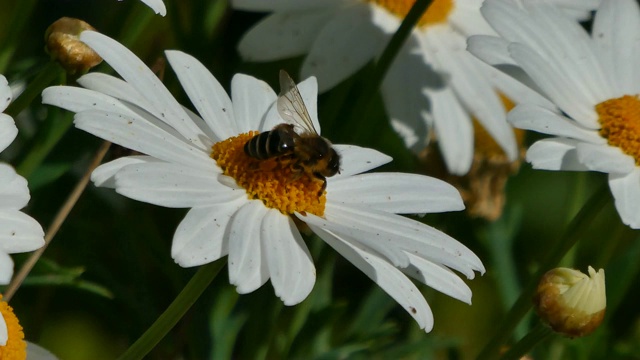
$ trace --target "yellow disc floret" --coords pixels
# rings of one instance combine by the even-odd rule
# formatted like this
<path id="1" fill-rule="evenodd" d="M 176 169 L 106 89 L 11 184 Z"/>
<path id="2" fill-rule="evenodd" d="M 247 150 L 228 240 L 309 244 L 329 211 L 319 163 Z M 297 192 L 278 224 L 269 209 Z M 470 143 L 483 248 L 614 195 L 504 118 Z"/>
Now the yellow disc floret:
<path id="1" fill-rule="evenodd" d="M 267 207 L 276 209 L 289 216 L 295 212 L 304 213 L 308 212 L 318 216 L 323 216 L 326 199 L 326 191 L 322 191 L 323 181 L 303 171 L 296 171 L 292 165 L 295 159 L 291 157 L 283 156 L 263 160 L 259 160 L 246 155 L 243 148 L 246 143 L 259 132 L 249 132 L 224 140 L 213 145 L 211 156 L 223 170 L 224 174 L 235 179 L 236 183 L 245 189 L 250 199 L 261 200 Z"/>
<path id="2" fill-rule="evenodd" d="M 20 325 L 17 317 L 14 313 L 12 308 L 5 301 L 0 301 L 0 313 L 3 317 L 7 327 L 8 338 L 6 344 L 0 347 L 0 359 L 14 360 L 22 359 L 26 359 L 26 343 L 24 340 L 24 335 L 22 326 Z M 3 298 L 0 294 L 0 300 Z"/>
<path id="3" fill-rule="evenodd" d="M 424 14 L 423 14 L 418 23 L 419 28 L 447 22 L 448 17 L 453 9 L 454 5 L 453 0 L 433 0 Z M 402 19 L 404 19 L 414 4 L 416 0 L 369 0 L 384 8 L 391 13 Z"/>
<path id="4" fill-rule="evenodd" d="M 640 165 L 640 99 L 636 96 L 626 95 L 622 97 L 605 101 L 596 105 L 596 110 L 598 114 L 601 127 L 599 134 L 607 139 L 609 145 L 618 147 L 626 154 L 634 158 L 636 165 Z"/>

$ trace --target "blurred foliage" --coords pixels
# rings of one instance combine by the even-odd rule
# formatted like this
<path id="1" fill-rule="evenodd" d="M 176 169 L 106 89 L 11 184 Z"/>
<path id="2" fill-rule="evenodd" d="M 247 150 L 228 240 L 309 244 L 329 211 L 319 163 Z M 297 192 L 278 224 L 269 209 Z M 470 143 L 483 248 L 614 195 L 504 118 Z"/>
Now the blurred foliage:
<path id="1" fill-rule="evenodd" d="M 488 273 L 468 283 L 474 292 L 472 307 L 422 286 L 435 315 L 435 328 L 426 335 L 404 310 L 360 272 L 316 238 L 307 239 L 318 270 L 318 280 L 311 295 L 298 306 L 286 307 L 274 296 L 270 283 L 251 294 L 239 296 L 230 284 L 225 269 L 167 337 L 149 354 L 149 359 L 264 358 L 368 359 L 372 358 L 469 359 L 478 353 L 555 241 L 595 188 L 606 181 L 605 175 L 534 171 L 527 164 L 508 182 L 508 200 L 503 217 L 494 223 L 469 218 L 463 213 L 440 214 L 417 218 L 450 234 L 476 252 L 484 262 Z M 149 327 L 178 294 L 196 270 L 180 268 L 170 259 L 171 236 L 186 211 L 161 208 L 127 199 L 108 189 L 99 189 L 90 184 L 27 281 L 11 302 L 23 325 L 28 340 L 39 343 L 64 359 L 109 359 L 121 354 Z M 109 36 L 121 41 L 149 65 L 157 64 L 165 49 L 178 49 L 191 54 L 204 64 L 227 89 L 234 73 L 248 73 L 275 86 L 280 67 L 296 74 L 301 58 L 263 64 L 242 62 L 234 48 L 242 34 L 264 14 L 232 11 L 225 0 L 166 0 L 168 15 L 163 19 L 136 0 L 0 0 L 0 70 L 14 86 L 28 87 L 48 66 L 49 58 L 43 50 L 45 28 L 62 16 L 81 18 Z M 535 349 L 532 357 L 545 359 L 636 358 L 640 352 L 640 276 L 640 234 L 625 227 L 610 203 L 589 226 L 587 234 L 562 264 L 584 270 L 588 264 L 606 269 L 609 306 L 604 325 L 589 338 L 576 340 L 553 337 Z M 84 171 L 101 140 L 70 127 L 72 114 L 41 105 L 38 96 L 15 116 L 20 132 L 17 140 L 1 156 L 29 179 L 32 200 L 26 210 L 46 227 Z M 409 153 L 389 125 L 380 99 L 367 111 L 367 127 L 349 132 L 343 116 L 354 94 L 360 92 L 371 69 L 370 65 L 318 99 L 323 135 L 339 143 L 354 143 L 379 149 L 395 158 L 384 170 L 423 172 L 414 156 Z M 190 106 L 173 73 L 167 68 L 163 80 L 181 103 Z M 521 338 L 537 319 L 528 318 L 514 334 Z M 110 159 L 128 151 L 114 146 L 110 152 Z M 14 256 L 17 270 L 29 255 Z M 60 75 L 49 79 L 50 84 L 65 81 Z M 98 70 L 111 71 L 104 63 Z"/>

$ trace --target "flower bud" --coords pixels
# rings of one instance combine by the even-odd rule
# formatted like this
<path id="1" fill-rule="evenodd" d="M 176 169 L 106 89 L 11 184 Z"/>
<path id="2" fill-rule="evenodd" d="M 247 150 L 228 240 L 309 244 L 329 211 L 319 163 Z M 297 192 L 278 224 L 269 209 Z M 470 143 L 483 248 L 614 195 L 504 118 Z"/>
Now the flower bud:
<path id="1" fill-rule="evenodd" d="M 85 30 L 95 30 L 92 26 L 82 20 L 66 17 L 62 17 L 49 26 L 45 33 L 46 50 L 54 60 L 58 61 L 61 65 L 69 74 L 84 73 L 101 62 L 102 58 L 92 49 L 79 40 L 80 33 Z"/>
<path id="2" fill-rule="evenodd" d="M 587 335 L 594 331 L 601 323 L 604 317 L 606 306 L 605 281 L 604 269 L 597 272 L 590 266 L 588 269 L 589 275 L 573 269 L 563 268 L 558 268 L 548 271 L 542 278 L 538 286 L 534 299 L 535 308 L 540 318 L 555 331 L 570 337 L 579 337 Z"/>

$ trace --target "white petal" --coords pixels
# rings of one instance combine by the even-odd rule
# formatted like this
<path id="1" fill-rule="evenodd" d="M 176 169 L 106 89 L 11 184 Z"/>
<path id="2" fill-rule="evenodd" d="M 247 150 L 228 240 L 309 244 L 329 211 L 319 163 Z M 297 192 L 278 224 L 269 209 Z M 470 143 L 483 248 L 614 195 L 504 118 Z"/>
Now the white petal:
<path id="1" fill-rule="evenodd" d="M 245 61 L 271 61 L 284 59 L 305 54 L 310 50 L 313 42 L 317 36 L 318 30 L 322 28 L 333 13 L 333 9 L 318 9 L 312 11 L 275 13 L 267 16 L 246 32 L 238 44 L 238 52 Z"/>
<path id="2" fill-rule="evenodd" d="M 430 308 L 425 299 L 417 288 L 403 273 L 399 271 L 388 262 L 377 255 L 362 245 L 356 246 L 345 241 L 328 231 L 320 227 L 310 225 L 311 229 L 333 248 L 371 279 L 396 301 L 415 319 L 419 326 L 427 332 L 431 331 L 433 324 L 433 315 Z"/>
<path id="3" fill-rule="evenodd" d="M 356 3 L 352 6 L 342 8 L 336 15 L 331 18 L 319 32 L 308 55 L 304 61 L 301 70 L 303 79 L 312 75 L 318 76 L 319 91 L 323 92 L 333 87 L 356 72 L 375 57 L 380 51 L 386 37 L 382 30 L 373 24 L 371 20 L 372 14 L 371 8 L 366 4 Z"/>
<path id="4" fill-rule="evenodd" d="M 13 141 L 16 137 L 18 133 L 18 129 L 15 125 L 13 118 L 8 115 L 4 114 L 0 114 L 0 152 L 6 149 Z"/>
<path id="5" fill-rule="evenodd" d="M 422 258 L 409 253 L 408 255 L 411 262 L 411 266 L 401 270 L 406 274 L 422 282 L 428 286 L 436 290 L 466 303 L 471 304 L 472 291 L 461 278 L 452 271 L 447 268 Z"/>
<path id="6" fill-rule="evenodd" d="M 550 110 L 531 104 L 521 104 L 514 108 L 508 115 L 508 121 L 518 128 L 536 131 L 542 133 L 563 137 L 567 137 L 596 144 L 605 144 L 606 140 L 599 135 L 597 131 L 585 128 L 573 121 Z"/>
<path id="7" fill-rule="evenodd" d="M 145 163 L 131 164 L 121 169 L 115 176 L 117 192 L 132 199 L 167 207 L 185 208 L 199 206 L 207 206 L 229 202 L 241 198 L 246 198 L 246 190 L 236 187 L 230 187 L 220 182 L 219 177 L 223 175 L 213 169 L 209 171 L 176 164 L 155 162 L 153 163 Z"/>
<path id="8" fill-rule="evenodd" d="M 478 15 L 483 0 L 462 0 L 460 1 L 456 1 L 455 6 L 448 17 L 448 21 L 451 25 L 455 29 L 466 37 L 475 34 L 496 34 L 483 17 Z"/>
<path id="9" fill-rule="evenodd" d="M 94 170 L 91 175 L 91 180 L 94 182 L 95 186 L 101 187 L 116 188 L 114 175 L 127 165 L 154 162 L 161 162 L 161 160 L 148 156 L 129 156 L 127 157 L 122 157 L 101 165 Z"/>
<path id="10" fill-rule="evenodd" d="M 536 105 L 546 109 L 558 112 L 557 106 L 544 96 L 541 90 L 533 82 L 529 76 L 520 68 L 511 66 L 506 66 L 499 69 L 494 67 L 485 67 L 485 70 L 495 88 L 509 99 L 516 104 L 527 104 Z"/>
<path id="11" fill-rule="evenodd" d="M 283 215 L 277 210 L 269 209 L 261 224 L 260 235 L 267 262 L 272 284 L 276 295 L 288 306 L 297 304 L 304 300 L 311 291 L 315 283 L 316 273 L 312 258 L 305 243 L 291 218 Z"/>
<path id="12" fill-rule="evenodd" d="M 406 252 L 400 247 L 391 243 L 395 240 L 388 232 L 375 232 L 376 228 L 371 232 L 362 229 L 362 226 L 349 226 L 352 224 L 346 224 L 335 219 L 341 215 L 338 211 L 330 214 L 326 210 L 325 215 L 329 220 L 325 220 L 312 214 L 308 214 L 304 216 L 296 214 L 300 220 L 304 221 L 308 224 L 318 226 L 338 235 L 342 238 L 353 243 L 359 243 L 371 249 L 396 267 L 406 268 L 410 265 L 410 261 Z"/>
<path id="13" fill-rule="evenodd" d="M 576 147 L 579 142 L 573 139 L 561 138 L 550 138 L 541 140 L 536 142 L 527 150 L 526 157 L 526 161 L 532 164 L 533 169 L 574 171 L 585 171 L 590 170 L 578 160 Z"/>
<path id="14" fill-rule="evenodd" d="M 475 276 L 474 271 L 484 272 L 484 268 L 479 258 L 470 250 L 456 240 L 447 235 L 424 224 L 401 216 L 354 205 L 344 205 L 327 203 L 325 209 L 324 220 L 308 213 L 306 217 L 298 216 L 301 220 L 317 226 L 325 226 L 330 232 L 336 230 L 338 235 L 342 232 L 369 246 L 372 242 L 377 242 L 376 248 L 387 247 L 390 254 L 400 250 L 410 253 L 449 267 L 461 272 L 471 279 Z M 398 263 L 402 259 L 398 258 Z"/>
<path id="15" fill-rule="evenodd" d="M 27 360 L 58 360 L 58 358 L 52 353 L 40 346 L 36 344 L 26 341 L 27 345 L 27 350 L 26 348 L 27 356 Z"/>
<path id="16" fill-rule="evenodd" d="M 210 158 L 208 154 L 188 144 L 141 118 L 119 114 L 96 111 L 85 111 L 75 115 L 74 122 L 76 127 L 87 132 L 130 149 L 138 151 L 165 161 L 183 164 L 197 168 L 211 168 L 215 166 L 215 162 Z"/>
<path id="17" fill-rule="evenodd" d="M 510 42 L 507 40 L 499 37 L 484 35 L 472 35 L 467 40 L 467 49 L 470 53 L 490 65 L 502 65 L 504 64 L 517 66 L 517 63 L 512 59 L 508 49 Z"/>
<path id="18" fill-rule="evenodd" d="M 623 153 L 621 149 L 616 147 L 610 146 L 606 144 L 602 145 L 597 145 L 586 143 L 578 143 L 576 147 L 578 160 L 588 168 L 593 171 L 597 171 L 607 173 L 615 173 L 626 174 L 632 171 L 635 167 L 635 162 L 633 157 Z"/>
<path id="19" fill-rule="evenodd" d="M 202 63 L 190 55 L 179 51 L 166 51 L 165 53 L 184 90 L 199 113 L 219 139 L 225 139 L 239 134 L 236 124 L 233 111 L 233 105 L 229 97 L 224 89 L 211 73 L 206 69 Z"/>
<path id="20" fill-rule="evenodd" d="M 258 130 L 263 122 L 269 109 L 276 100 L 277 96 L 271 87 L 265 82 L 244 74 L 237 74 L 232 78 L 231 91 L 236 124 L 239 133 L 244 133 L 253 130 Z"/>
<path id="21" fill-rule="evenodd" d="M 160 14 L 161 16 L 165 16 L 166 14 L 166 8 L 162 0 L 141 0 L 141 1 L 152 9 L 156 14 Z"/>
<path id="22" fill-rule="evenodd" d="M 11 209 L 18 210 L 26 206 L 30 198 L 27 182 L 24 178 L 18 175 L 12 167 L 4 163 L 0 163 L 0 209 Z"/>
<path id="23" fill-rule="evenodd" d="M 611 84 L 607 78 L 600 63 L 590 38 L 583 27 L 576 21 L 567 17 L 555 7 L 542 3 L 524 3 L 526 11 L 519 9 L 517 5 L 509 1 L 488 3 L 483 6 L 482 12 L 499 34 L 510 40 L 528 46 L 548 61 L 563 74 L 566 81 L 565 85 L 579 96 L 588 104 L 594 104 L 610 97 L 611 93 Z M 508 13 L 508 18 L 493 18 L 489 21 L 489 14 L 485 11 L 485 6 L 494 8 L 496 14 L 503 10 L 503 15 Z M 522 61 L 517 60 L 522 66 Z"/>
<path id="24" fill-rule="evenodd" d="M 44 245 L 44 231 L 38 222 L 31 217 L 21 212 L 14 210 L 0 210 L 0 248 L 3 252 L 10 253 L 17 253 L 33 251 Z"/>
<path id="25" fill-rule="evenodd" d="M 107 112 L 121 113 L 128 114 L 133 114 L 133 112 L 121 102 L 112 96 L 106 93 L 95 90 L 69 86 L 51 86 L 42 91 L 42 100 L 43 104 L 47 104 L 59 107 L 76 113 L 89 110 L 97 110 Z M 121 84 L 127 84 L 120 80 Z M 101 80 L 99 83 L 104 84 Z"/>
<path id="26" fill-rule="evenodd" d="M 473 116 L 486 130 L 505 152 L 510 160 L 515 160 L 517 156 L 517 146 L 513 132 L 511 128 L 506 121 L 506 111 L 489 78 L 486 76 L 488 65 L 481 62 L 467 52 L 465 39 L 448 26 L 439 26 L 427 32 L 423 40 L 428 52 L 437 69 L 448 72 L 450 85 L 454 88 L 456 97 Z M 435 122 L 442 121 L 436 118 Z"/>
<path id="27" fill-rule="evenodd" d="M 176 230 L 173 240 L 171 254 L 176 263 L 183 267 L 189 267 L 201 265 L 215 261 L 228 254 L 228 238 L 227 227 L 231 217 L 242 205 L 246 203 L 247 199 L 241 199 L 216 206 L 199 208 L 194 208 L 189 211 Z"/>
<path id="28" fill-rule="evenodd" d="M 0 285 L 5 285 L 9 284 L 13 275 L 14 268 L 14 264 L 12 259 L 9 255 L 2 251 L 0 251 Z M 2 342 L 2 336 L 1 327 L 3 326 L 0 322 L 0 347 Z M 2 318 L 1 314 L 0 318 Z"/>
<path id="29" fill-rule="evenodd" d="M 169 125 L 196 146 L 202 146 L 201 138 L 206 136 L 192 121 L 175 99 L 156 76 L 144 63 L 125 47 L 109 37 L 93 31 L 83 31 L 80 36 L 81 40 L 91 47 L 132 86 L 133 86 L 160 115 L 160 119 Z"/>
<path id="30" fill-rule="evenodd" d="M 1 346 L 5 346 L 7 342 L 8 338 L 8 331 L 6 323 L 2 314 L 0 314 L 0 344 Z"/>
<path id="31" fill-rule="evenodd" d="M 46 88 L 43 94 L 43 102 L 58 106 L 76 112 L 91 110 L 101 110 L 108 113 L 123 114 L 129 116 L 133 114 L 144 119 L 168 133 L 181 140 L 204 151 L 209 151 L 213 140 L 197 136 L 198 141 L 194 142 L 189 140 L 181 134 L 166 120 L 163 112 L 148 101 L 130 84 L 114 76 L 96 72 L 87 74 L 78 79 L 78 83 L 90 90 L 63 86 Z M 209 137 L 216 139 L 201 118 L 193 116 L 191 111 L 182 108 L 199 129 Z"/>
<path id="32" fill-rule="evenodd" d="M 635 229 L 640 228 L 640 169 L 636 168 L 631 172 L 627 174 L 609 174 L 609 185 L 615 200 L 615 205 L 618 212 L 624 223 Z"/>
<path id="33" fill-rule="evenodd" d="M 269 271 L 263 253 L 263 246 L 260 233 L 261 224 L 268 211 L 266 207 L 259 201 L 249 201 L 232 216 L 229 226 L 229 250 L 228 263 L 229 279 L 230 283 L 236 286 L 238 293 L 243 294 L 252 292 L 262 286 L 269 278 Z"/>
<path id="34" fill-rule="evenodd" d="M 470 169 L 473 157 L 473 147 L 474 143 L 472 122 L 469 115 L 459 102 L 450 87 L 445 87 L 439 90 L 425 90 L 433 106 L 433 110 L 434 126 L 440 149 L 449 173 L 456 175 L 465 175 Z"/>
<path id="35" fill-rule="evenodd" d="M 596 102 L 592 102 L 583 91 L 580 85 L 571 86 L 570 81 L 565 74 L 551 64 L 548 59 L 544 58 L 523 45 L 515 43 L 511 44 L 509 48 L 512 56 L 550 99 L 563 111 L 583 126 L 592 129 L 598 129 L 600 125 L 597 120 L 597 115 L 593 106 Z"/>
<path id="36" fill-rule="evenodd" d="M 616 1 L 603 1 L 595 16 L 592 33 L 592 37 L 598 48 L 598 52 L 606 68 L 615 79 L 616 89 L 620 92 L 614 96 L 621 96 L 625 94 L 637 94 L 640 89 L 640 70 L 636 65 L 640 57 L 640 10 L 636 0 L 618 0 Z"/>
<path id="37" fill-rule="evenodd" d="M 392 158 L 376 150 L 352 145 L 339 145 L 333 144 L 334 148 L 340 156 L 341 160 L 340 173 L 329 179 L 329 180 L 359 174 L 376 168 L 392 161 Z"/>
<path id="38" fill-rule="evenodd" d="M 449 184 L 441 180 L 421 175 L 400 173 L 373 173 L 343 178 L 332 182 L 330 190 L 327 194 L 327 203 L 343 203 L 362 205 L 386 212 L 405 214 L 419 214 L 460 210 L 464 209 L 464 205 L 457 189 Z"/>
<path id="39" fill-rule="evenodd" d="M 12 91 L 5 76 L 1 74 L 0 75 L 0 112 L 2 112 L 7 108 L 11 101 L 13 97 Z"/>
<path id="40" fill-rule="evenodd" d="M 385 107 L 394 128 L 402 137 L 407 147 L 417 152 L 422 150 L 426 144 L 428 136 L 428 126 L 422 114 L 429 109 L 429 102 L 422 90 L 424 88 L 442 86 L 440 76 L 424 61 L 420 45 L 414 37 L 409 37 L 406 43 L 397 56 L 385 76 L 381 89 Z"/>

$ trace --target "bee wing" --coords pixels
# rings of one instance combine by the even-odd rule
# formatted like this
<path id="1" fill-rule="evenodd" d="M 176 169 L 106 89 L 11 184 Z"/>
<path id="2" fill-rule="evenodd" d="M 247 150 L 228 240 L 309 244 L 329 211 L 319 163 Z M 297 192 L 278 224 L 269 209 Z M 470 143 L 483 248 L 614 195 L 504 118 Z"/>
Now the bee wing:
<path id="1" fill-rule="evenodd" d="M 307 133 L 318 134 L 314 126 L 311 118 L 300 93 L 295 83 L 286 71 L 280 69 L 280 84 L 281 90 L 277 100 L 277 109 L 280 115 L 284 120 Z"/>

